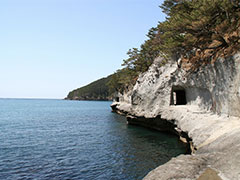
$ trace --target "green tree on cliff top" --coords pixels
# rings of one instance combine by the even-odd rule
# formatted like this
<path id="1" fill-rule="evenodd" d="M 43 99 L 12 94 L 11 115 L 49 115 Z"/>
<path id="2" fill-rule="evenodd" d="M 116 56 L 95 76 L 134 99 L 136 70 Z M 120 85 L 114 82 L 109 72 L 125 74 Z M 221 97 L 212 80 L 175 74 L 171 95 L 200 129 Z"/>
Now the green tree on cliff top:
<path id="1" fill-rule="evenodd" d="M 115 79 L 109 83 L 117 89 L 122 89 L 130 84 L 134 84 L 139 74 L 148 70 L 154 59 L 160 55 L 164 55 L 169 58 L 174 57 L 185 57 L 191 64 L 191 69 L 194 70 L 203 65 L 215 61 L 220 56 L 232 55 L 239 46 L 240 42 L 239 38 L 240 36 L 240 0 L 165 0 L 161 7 L 163 11 L 167 16 L 165 21 L 158 24 L 157 27 L 151 28 L 148 34 L 148 39 L 138 48 L 134 48 L 128 51 L 129 58 L 123 61 L 123 69 L 117 71 L 115 75 Z"/>

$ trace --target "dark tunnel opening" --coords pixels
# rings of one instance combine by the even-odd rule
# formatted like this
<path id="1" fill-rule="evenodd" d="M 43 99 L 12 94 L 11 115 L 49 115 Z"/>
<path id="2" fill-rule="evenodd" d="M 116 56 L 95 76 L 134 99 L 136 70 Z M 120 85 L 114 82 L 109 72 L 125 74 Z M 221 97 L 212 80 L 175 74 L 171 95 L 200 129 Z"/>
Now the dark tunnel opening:
<path id="1" fill-rule="evenodd" d="M 186 93 L 184 88 L 180 87 L 173 87 L 171 97 L 171 105 L 185 105 L 187 104 Z"/>

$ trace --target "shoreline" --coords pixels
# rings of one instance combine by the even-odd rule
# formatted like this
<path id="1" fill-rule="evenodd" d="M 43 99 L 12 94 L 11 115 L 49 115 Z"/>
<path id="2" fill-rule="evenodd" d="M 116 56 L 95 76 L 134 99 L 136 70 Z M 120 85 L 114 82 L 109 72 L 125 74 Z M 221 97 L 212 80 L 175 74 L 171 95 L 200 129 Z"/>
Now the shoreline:
<path id="1" fill-rule="evenodd" d="M 238 151 L 240 144 L 240 127 L 240 118 L 232 116 L 216 115 L 209 111 L 204 111 L 194 106 L 171 106 L 167 108 L 162 108 L 159 116 L 150 118 L 138 117 L 125 109 L 121 109 L 121 103 L 113 103 L 112 106 L 113 112 L 126 116 L 128 124 L 137 125 L 161 131 L 173 132 L 180 137 L 181 140 L 187 142 L 191 148 L 191 155 L 181 155 L 177 157 L 149 172 L 147 176 L 145 176 L 144 180 L 153 180 L 160 179 L 158 180 L 177 179 L 195 179 L 200 180 L 207 177 L 214 178 L 218 180 L 226 180 L 239 179 L 240 177 L 238 167 L 239 169 L 239 162 L 240 154 Z M 170 168 L 171 172 L 166 170 Z M 229 152 L 233 152 L 230 155 Z"/>
<path id="2" fill-rule="evenodd" d="M 179 139 L 180 141 L 186 145 L 186 153 L 183 154 L 191 154 L 197 149 L 193 146 L 192 139 L 188 136 L 187 132 L 185 132 L 178 128 L 174 122 L 175 121 L 169 121 L 165 119 L 163 119 L 159 116 L 152 118 L 139 117 L 131 115 L 128 115 L 128 113 L 120 110 L 116 108 L 117 107 L 113 104 L 112 106 L 111 104 L 112 112 L 126 117 L 126 123 L 129 125 L 133 125 L 143 127 L 149 129 L 176 135 Z"/>
<path id="3" fill-rule="evenodd" d="M 150 124 L 139 120 L 142 118 L 151 119 L 158 118 L 157 122 L 150 126 L 156 126 L 156 124 L 168 124 L 167 121 L 173 124 L 174 129 L 180 132 L 184 132 L 191 139 L 192 155 L 181 155 L 173 159 L 152 171 L 143 180 L 167 180 L 171 179 L 192 180 L 199 180 L 206 175 L 214 175 L 211 179 L 236 180 L 240 180 L 240 153 L 239 149 L 240 145 L 240 88 L 240 75 L 239 71 L 240 65 L 240 54 L 239 52 L 228 58 L 220 58 L 212 64 L 209 64 L 199 69 L 198 73 L 189 73 L 183 69 L 178 67 L 173 61 L 163 66 L 158 65 L 164 60 L 160 57 L 155 59 L 154 63 L 150 67 L 148 71 L 140 75 L 135 85 L 130 89 L 118 94 L 119 102 L 113 102 L 112 107 L 117 112 L 126 114 L 129 118 L 129 123 L 136 123 L 147 127 Z"/>
<path id="4" fill-rule="evenodd" d="M 73 99 L 63 98 L 65 99 L 61 99 L 63 100 L 76 101 L 112 101 L 114 100 L 106 99 Z"/>

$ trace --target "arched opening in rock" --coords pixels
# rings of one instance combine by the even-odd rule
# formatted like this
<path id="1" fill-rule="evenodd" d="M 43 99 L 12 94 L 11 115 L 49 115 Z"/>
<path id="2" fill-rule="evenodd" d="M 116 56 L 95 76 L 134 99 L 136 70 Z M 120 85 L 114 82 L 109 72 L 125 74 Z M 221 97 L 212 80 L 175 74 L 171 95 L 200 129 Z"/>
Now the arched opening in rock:
<path id="1" fill-rule="evenodd" d="M 115 97 L 115 101 L 118 102 L 120 101 L 120 98 L 119 97 Z"/>
<path id="2" fill-rule="evenodd" d="M 170 105 L 185 105 L 187 104 L 186 93 L 184 88 L 182 87 L 173 87 L 172 90 L 171 97 L 171 101 Z"/>

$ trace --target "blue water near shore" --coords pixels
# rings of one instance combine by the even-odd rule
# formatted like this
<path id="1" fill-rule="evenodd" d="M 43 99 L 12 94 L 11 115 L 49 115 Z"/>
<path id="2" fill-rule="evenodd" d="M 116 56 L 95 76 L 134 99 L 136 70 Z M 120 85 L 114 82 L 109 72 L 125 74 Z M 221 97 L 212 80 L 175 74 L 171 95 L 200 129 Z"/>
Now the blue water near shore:
<path id="1" fill-rule="evenodd" d="M 74 180 L 129 180 L 142 179 L 149 171 L 166 162 L 173 157 L 185 152 L 185 146 L 179 142 L 177 137 L 139 127 L 126 125 L 125 118 L 111 112 L 110 106 L 110 102 L 82 101 L 46 100 L 22 99 L 0 99 L 0 179 L 7 179 L 11 180 L 26 179 L 53 180 L 57 179 L 65 180 L 69 179 Z"/>

